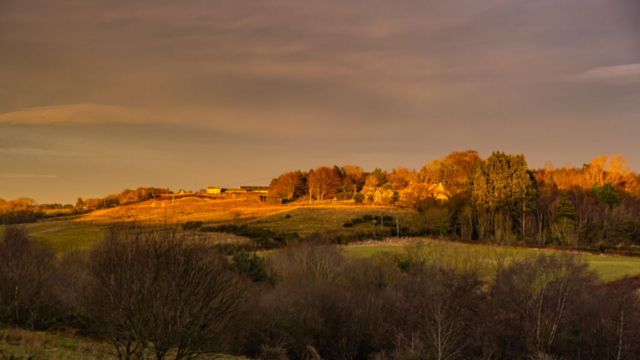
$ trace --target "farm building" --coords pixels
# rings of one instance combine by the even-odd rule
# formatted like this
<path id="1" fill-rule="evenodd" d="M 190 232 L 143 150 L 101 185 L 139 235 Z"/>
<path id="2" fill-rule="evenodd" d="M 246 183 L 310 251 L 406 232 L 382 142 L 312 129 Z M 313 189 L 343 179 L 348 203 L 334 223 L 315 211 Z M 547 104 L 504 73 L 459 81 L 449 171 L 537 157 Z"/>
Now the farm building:
<path id="1" fill-rule="evenodd" d="M 207 186 L 206 189 L 206 193 L 211 194 L 219 194 L 223 191 L 222 190 L 220 186 Z"/>
<path id="2" fill-rule="evenodd" d="M 432 184 L 412 183 L 403 190 L 399 192 L 400 198 L 401 200 L 406 199 L 424 199 L 428 197 L 432 197 L 438 200 L 448 200 L 451 195 L 449 191 L 445 189 L 442 183 L 436 184 Z"/>
<path id="3" fill-rule="evenodd" d="M 391 189 L 385 189 L 380 187 L 376 189 L 376 190 L 372 195 L 372 201 L 375 203 L 383 203 L 387 204 L 391 202 L 393 200 L 395 192 Z"/>
<path id="4" fill-rule="evenodd" d="M 268 192 L 269 188 L 268 186 L 240 186 L 240 190 L 243 190 L 247 192 L 258 193 L 265 194 Z"/>

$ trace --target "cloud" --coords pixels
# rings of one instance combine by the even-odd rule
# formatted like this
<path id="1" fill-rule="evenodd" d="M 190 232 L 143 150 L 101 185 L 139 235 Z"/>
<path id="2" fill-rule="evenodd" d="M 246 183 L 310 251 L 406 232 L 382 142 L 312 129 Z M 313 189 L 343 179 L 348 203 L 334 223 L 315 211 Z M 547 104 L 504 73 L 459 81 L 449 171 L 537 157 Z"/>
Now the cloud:
<path id="1" fill-rule="evenodd" d="M 88 124 L 111 123 L 141 123 L 145 121 L 145 113 L 141 111 L 119 106 L 104 105 L 98 104 L 69 104 L 67 105 L 34 107 L 32 108 L 0 114 L 0 123 L 27 124 Z"/>
<path id="2" fill-rule="evenodd" d="M 57 176 L 53 175 L 35 174 L 15 173 L 0 173 L 0 178 L 8 178 L 19 179 L 34 178 L 32 179 L 39 178 L 57 178 Z"/>
<path id="3" fill-rule="evenodd" d="M 601 83 L 623 85 L 636 85 L 640 84 L 640 63 L 633 64 L 610 66 L 596 67 L 577 74 L 571 75 L 568 79 L 575 81 L 596 82 Z"/>

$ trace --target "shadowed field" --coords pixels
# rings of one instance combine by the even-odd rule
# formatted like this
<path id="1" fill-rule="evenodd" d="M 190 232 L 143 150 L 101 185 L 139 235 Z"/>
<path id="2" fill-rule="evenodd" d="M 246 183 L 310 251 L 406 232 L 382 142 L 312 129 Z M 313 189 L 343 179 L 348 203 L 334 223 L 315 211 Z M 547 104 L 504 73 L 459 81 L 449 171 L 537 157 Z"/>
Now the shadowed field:
<path id="1" fill-rule="evenodd" d="M 303 235 L 315 232 L 324 232 L 344 229 L 342 225 L 346 222 L 367 214 L 377 217 L 387 215 L 400 218 L 401 226 L 416 226 L 420 223 L 418 214 L 392 207 L 368 206 L 360 206 L 353 204 L 335 204 L 331 203 L 312 205 L 302 203 L 285 205 L 247 202 L 245 198 L 215 200 L 199 198 L 184 198 L 177 200 L 154 200 L 96 211 L 79 216 L 60 217 L 33 224 L 25 224 L 30 235 L 45 242 L 60 251 L 72 249 L 85 249 L 90 247 L 96 242 L 103 238 L 103 231 L 108 225 L 115 222 L 132 221 L 143 223 L 165 222 L 172 223 L 184 223 L 190 221 L 201 221 L 206 225 L 215 225 L 232 223 L 293 232 Z M 228 234 L 207 233 L 214 243 L 236 243 L 248 240 Z M 371 223 L 357 225 L 354 229 L 371 229 Z"/>
<path id="2" fill-rule="evenodd" d="M 55 359 L 78 360 L 109 359 L 118 359 L 115 355 L 113 346 L 107 342 L 102 342 L 78 336 L 72 333 L 61 333 L 28 331 L 20 329 L 0 329 L 0 359 L 24 359 L 51 360 Z M 201 359 L 242 360 L 247 358 L 220 354 L 213 354 L 211 355 L 202 355 L 197 358 Z"/>
<path id="3" fill-rule="evenodd" d="M 514 248 L 503 249 L 490 246 L 449 242 L 445 243 L 430 242 L 434 244 L 444 244 L 437 251 L 443 252 L 437 255 L 449 257 L 455 261 L 466 261 L 472 258 L 479 263 L 481 271 L 489 275 L 499 258 L 507 259 L 538 256 L 541 252 L 549 254 L 561 254 L 561 251 Z M 582 254 L 581 255 L 588 263 L 591 269 L 595 270 L 605 282 L 621 279 L 627 276 L 631 277 L 640 274 L 640 258 L 617 257 Z M 408 256 L 414 250 L 411 245 L 414 240 L 404 240 L 402 241 L 389 241 L 381 244 L 369 243 L 360 245 L 348 246 L 344 248 L 345 253 L 352 256 L 365 257 L 371 257 L 383 253 L 400 256 Z M 426 251 L 433 254 L 435 247 L 431 250 L 427 244 Z"/>

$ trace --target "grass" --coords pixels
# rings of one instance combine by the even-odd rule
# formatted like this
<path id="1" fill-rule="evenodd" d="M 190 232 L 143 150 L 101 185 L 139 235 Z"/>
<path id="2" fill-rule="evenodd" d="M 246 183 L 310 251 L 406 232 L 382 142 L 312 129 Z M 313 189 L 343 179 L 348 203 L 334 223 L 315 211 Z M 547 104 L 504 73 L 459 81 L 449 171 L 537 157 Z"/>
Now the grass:
<path id="1" fill-rule="evenodd" d="M 44 332 L 27 331 L 20 329 L 0 329 L 0 359 L 79 359 L 112 359 L 112 349 L 108 344 L 76 337 L 72 334 L 63 334 Z"/>
<path id="2" fill-rule="evenodd" d="M 640 274 L 640 258 L 614 257 L 580 254 L 589 265 L 592 270 L 596 271 L 603 281 L 608 282 L 624 278 L 626 276 L 634 276 Z M 492 260 L 500 250 L 489 246 L 458 243 L 445 243 L 445 251 L 450 256 L 459 258 L 470 257 L 475 259 L 484 265 L 484 271 L 490 271 L 490 264 Z M 398 245 L 406 245 L 407 242 L 396 243 L 388 242 L 388 243 L 377 245 L 357 246 L 349 246 L 344 248 L 345 253 L 352 256 L 361 257 L 370 257 L 380 253 L 387 253 L 393 255 L 403 256 L 407 254 L 407 247 Z M 553 251 L 516 248 L 511 248 L 507 250 L 508 257 L 530 257 L 537 256 L 541 253 L 552 254 L 558 254 L 562 252 L 558 251 Z"/>
<path id="3" fill-rule="evenodd" d="M 305 235 L 315 232 L 324 232 L 338 230 L 347 230 L 343 224 L 356 218 L 361 218 L 365 215 L 371 215 L 378 218 L 378 223 L 377 230 L 379 227 L 379 216 L 391 216 L 395 219 L 397 215 L 401 226 L 415 227 L 419 225 L 420 219 L 419 215 L 414 212 L 393 207 L 370 206 L 321 205 L 323 206 L 313 206 L 292 208 L 276 214 L 265 216 L 247 223 L 250 225 L 271 229 L 276 229 L 285 232 L 296 232 L 301 235 Z M 350 229 L 356 229 L 369 230 L 373 226 L 368 222 L 356 225 Z"/>
<path id="4" fill-rule="evenodd" d="M 82 337 L 78 337 L 71 333 L 60 333 L 29 331 L 21 329 L 8 328 L 6 329 L 0 329 L 0 359 L 31 360 L 58 359 L 86 360 L 93 359 L 116 359 L 112 345 L 108 343 Z M 203 355 L 198 358 L 205 359 L 244 360 L 247 358 L 221 354 L 215 354 L 213 355 Z"/>
<path id="5" fill-rule="evenodd" d="M 420 216 L 414 212 L 388 207 L 330 203 L 309 205 L 305 203 L 297 203 L 284 205 L 248 202 L 243 198 L 218 200 L 195 198 L 183 198 L 174 200 L 154 200 L 90 212 L 86 214 L 55 217 L 33 224 L 24 224 L 30 235 L 50 245 L 58 251 L 89 248 L 103 237 L 104 228 L 112 223 L 124 221 L 181 223 L 189 221 L 201 221 L 206 225 L 218 225 L 226 223 L 237 223 L 252 226 L 279 230 L 290 233 L 295 232 L 303 236 L 310 233 L 340 230 L 347 230 L 342 225 L 346 222 L 367 214 L 376 216 L 387 215 L 400 218 L 401 226 L 417 226 Z M 218 239 L 211 235 L 213 242 L 242 242 L 243 239 Z M 371 228 L 370 222 L 350 228 L 354 230 Z"/>
<path id="6" fill-rule="evenodd" d="M 51 246 L 57 251 L 62 251 L 74 249 L 85 249 L 89 248 L 98 241 L 103 238 L 104 225 L 80 222 L 68 221 L 48 221 L 31 224 L 24 224 L 29 234 L 35 238 Z M 0 226 L 0 230 L 4 232 L 4 226 Z"/>

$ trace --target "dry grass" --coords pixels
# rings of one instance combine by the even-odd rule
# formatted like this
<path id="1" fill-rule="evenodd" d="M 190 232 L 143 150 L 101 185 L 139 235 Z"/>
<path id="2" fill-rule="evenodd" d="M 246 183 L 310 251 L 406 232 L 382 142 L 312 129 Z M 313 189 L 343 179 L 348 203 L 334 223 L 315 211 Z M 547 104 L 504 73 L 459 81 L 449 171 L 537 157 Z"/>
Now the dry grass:
<path id="1" fill-rule="evenodd" d="M 287 210 L 285 206 L 251 202 L 243 198 L 233 199 L 222 199 L 218 200 L 195 198 L 184 198 L 174 200 L 154 200 L 108 209 L 94 211 L 83 216 L 74 221 L 105 223 L 124 221 L 157 222 L 176 222 L 199 221 L 207 223 L 220 223 L 251 219 Z"/>
<path id="2" fill-rule="evenodd" d="M 72 333 L 64 334 L 26 331 L 21 329 L 5 329 L 0 331 L 0 358 L 29 359 L 112 359 L 112 348 L 107 344 L 76 337 Z"/>
<path id="3" fill-rule="evenodd" d="M 57 360 L 68 359 L 75 360 L 118 359 L 115 355 L 113 346 L 109 343 L 76 336 L 72 333 L 37 332 L 20 329 L 0 329 L 0 359 L 10 359 Z M 199 359 L 246 360 L 246 358 L 222 354 L 201 355 Z"/>

